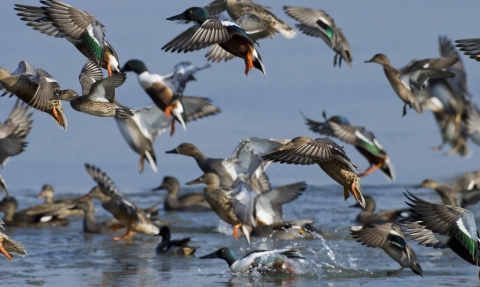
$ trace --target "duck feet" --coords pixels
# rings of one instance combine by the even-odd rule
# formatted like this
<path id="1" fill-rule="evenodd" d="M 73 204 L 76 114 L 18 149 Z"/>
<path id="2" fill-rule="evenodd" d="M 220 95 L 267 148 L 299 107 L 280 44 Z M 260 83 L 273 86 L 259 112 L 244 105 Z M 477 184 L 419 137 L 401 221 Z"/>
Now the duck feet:
<path id="1" fill-rule="evenodd" d="M 387 276 L 392 276 L 397 275 L 406 267 L 401 267 L 400 269 L 393 271 L 387 272 Z"/>
<path id="2" fill-rule="evenodd" d="M 372 165 L 365 171 L 364 172 L 357 175 L 359 177 L 365 176 L 372 173 L 382 166 L 383 164 L 383 162 L 379 162 L 381 163 L 377 163 L 376 165 Z"/>
<path id="3" fill-rule="evenodd" d="M 13 257 L 12 256 L 10 253 L 8 253 L 3 246 L 2 242 L 0 242 L 0 252 L 11 261 Z"/>
<path id="4" fill-rule="evenodd" d="M 406 115 L 407 111 L 407 104 L 406 102 L 403 108 L 403 110 L 402 117 L 404 117 Z"/>
<path id="5" fill-rule="evenodd" d="M 242 225 L 242 223 L 240 223 L 236 225 L 233 228 L 233 235 L 236 241 L 237 240 L 238 240 L 239 237 L 238 230 Z"/>
<path id="6" fill-rule="evenodd" d="M 349 192 L 347 188 L 345 186 L 344 189 L 344 196 L 345 202 L 349 197 Z"/>
<path id="7" fill-rule="evenodd" d="M 119 236 L 115 236 L 114 235 L 113 240 L 117 241 L 121 240 L 125 240 L 131 238 L 135 233 L 134 231 L 128 230 L 127 229 L 127 233 L 125 235 L 118 237 Z"/>

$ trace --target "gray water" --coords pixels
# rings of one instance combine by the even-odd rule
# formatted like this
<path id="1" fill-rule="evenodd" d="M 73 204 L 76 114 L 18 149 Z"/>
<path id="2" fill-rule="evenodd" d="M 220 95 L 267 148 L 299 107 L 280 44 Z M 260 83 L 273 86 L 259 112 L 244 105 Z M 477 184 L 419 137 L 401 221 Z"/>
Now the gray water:
<path id="1" fill-rule="evenodd" d="M 377 53 L 385 53 L 395 67 L 402 67 L 412 59 L 438 57 L 438 35 L 445 35 L 453 40 L 480 36 L 478 30 L 479 1 L 327 1 L 261 1 L 290 25 L 295 22 L 282 13 L 282 5 L 299 5 L 326 10 L 343 30 L 353 50 L 353 67 L 333 68 L 333 52 L 320 40 L 300 34 L 292 41 L 281 36 L 260 42 L 260 52 L 267 70 L 266 80 L 256 69 L 245 78 L 243 62 L 238 59 L 216 65 L 195 75 L 198 81 L 189 84 L 185 94 L 209 97 L 222 110 L 222 114 L 189 124 L 187 133 L 179 129 L 174 136 L 161 135 L 155 143 L 159 173 L 154 173 L 147 165 L 143 174 L 138 174 L 138 155 L 131 151 L 121 136 L 113 119 L 98 118 L 76 112 L 64 103 L 69 125 L 67 131 L 60 130 L 46 114 L 35 111 L 33 128 L 27 139 L 29 144 L 24 153 L 12 158 L 1 172 L 13 196 L 19 197 L 22 209 L 37 202 L 33 197 L 44 183 L 51 183 L 61 196 L 84 194 L 95 184 L 84 170 L 84 162 L 100 166 L 139 206 L 149 206 L 152 201 L 161 199 L 161 195 L 152 195 L 147 189 L 159 185 L 164 175 L 174 175 L 183 183 L 199 176 L 201 172 L 190 158 L 162 153 L 184 142 L 193 142 L 209 157 L 227 157 L 241 139 L 252 136 L 271 138 L 290 138 L 301 135 L 316 137 L 305 125 L 299 111 L 311 118 L 320 120 L 322 109 L 329 115 L 340 114 L 346 116 L 352 124 L 364 126 L 375 133 L 387 151 L 395 167 L 397 179 L 392 185 L 378 172 L 361 179 L 365 194 L 374 195 L 379 208 L 405 207 L 402 191 L 426 178 L 449 182 L 455 175 L 478 169 L 479 148 L 470 142 L 471 158 L 449 157 L 429 149 L 442 141 L 430 112 L 419 115 L 411 111 L 402 119 L 401 112 L 403 104 L 392 91 L 379 65 L 362 63 Z M 45 284 L 49 286 L 80 285 L 160 285 L 177 286 L 195 283 L 208 285 L 311 285 L 317 283 L 340 285 L 371 283 L 386 285 L 477 285 L 477 268 L 459 259 L 449 250 L 438 251 L 413 244 L 425 272 L 423 279 L 406 269 L 399 277 L 385 277 L 386 272 L 399 268 L 383 251 L 362 246 L 348 236 L 348 229 L 358 210 L 346 208 L 353 201 L 343 202 L 342 188 L 338 186 L 316 166 L 271 165 L 268 174 L 274 186 L 304 180 L 311 186 L 302 197 L 285 208 L 285 220 L 311 218 L 322 231 L 322 238 L 296 243 L 309 247 L 305 252 L 304 274 L 294 277 L 232 277 L 225 262 L 218 260 L 202 261 L 196 258 L 162 257 L 155 255 L 154 250 L 159 239 L 137 235 L 131 244 L 113 242 L 108 235 L 84 237 L 79 218 L 64 228 L 26 229 L 9 229 L 5 232 L 26 245 L 29 257 L 16 257 L 11 263 L 2 258 L 1 282 L 6 285 Z M 183 54 L 164 53 L 160 47 L 188 27 L 164 20 L 194 5 L 206 5 L 208 1 L 117 1 L 115 7 L 106 6 L 112 1 L 72 0 L 67 3 L 92 13 L 106 25 L 108 41 L 115 47 L 122 63 L 135 58 L 144 60 L 152 73 L 168 73 L 176 63 L 187 60 L 197 65 L 204 65 L 206 50 Z M 37 1 L 4 0 L 0 10 L 1 66 L 13 70 L 22 59 L 52 74 L 64 89 L 79 89 L 78 75 L 86 59 L 67 41 L 46 36 L 26 26 L 13 9 L 13 3 L 40 5 Z M 160 214 L 172 223 L 174 239 L 193 235 L 192 244 L 200 247 L 198 255 L 207 254 L 222 246 L 230 246 L 240 255 L 251 249 L 293 246 L 293 242 L 254 241 L 250 247 L 243 239 L 235 241 L 229 236 L 211 232 L 218 224 L 218 218 L 213 213 L 197 214 Z M 130 107 L 142 107 L 152 102 L 139 86 L 135 74 L 128 74 L 127 82 L 117 90 L 117 99 Z M 463 57 L 474 102 L 479 103 L 476 95 L 480 89 L 480 63 Z M 14 104 L 14 99 L 0 98 L 0 121 L 6 118 Z M 347 154 L 363 170 L 368 164 L 351 146 L 345 146 Z M 433 192 L 414 190 L 420 195 L 435 202 L 440 202 Z M 100 219 L 108 215 L 98 206 Z"/>

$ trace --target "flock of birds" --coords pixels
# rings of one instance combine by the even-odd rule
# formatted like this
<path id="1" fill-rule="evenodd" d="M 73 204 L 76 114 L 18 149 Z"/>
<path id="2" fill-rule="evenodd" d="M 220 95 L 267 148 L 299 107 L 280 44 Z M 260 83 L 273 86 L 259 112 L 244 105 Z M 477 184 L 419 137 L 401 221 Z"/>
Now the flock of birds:
<path id="1" fill-rule="evenodd" d="M 364 225 L 351 227 L 351 235 L 364 245 L 381 248 L 402 267 L 387 274 L 396 275 L 405 267 L 422 276 L 423 271 L 412 248 L 407 244 L 405 233 L 421 244 L 435 248 L 450 248 L 466 262 L 479 266 L 480 240 L 472 213 L 464 207 L 480 200 L 480 171 L 464 174 L 455 186 L 448 186 L 427 178 L 419 187 L 436 189 L 444 204 L 431 203 L 406 192 L 408 209 L 375 212 L 375 201 L 362 193 L 360 178 L 380 169 L 390 181 L 395 179 L 394 169 L 387 154 L 373 133 L 362 127 L 354 126 L 343 116 L 327 117 L 323 111 L 324 123 L 307 118 L 306 123 L 312 131 L 335 138 L 352 145 L 369 161 L 371 167 L 360 173 L 339 144 L 327 137 L 312 139 L 302 136 L 287 140 L 252 138 L 243 139 L 231 155 L 224 159 L 208 158 L 192 143 L 183 143 L 166 153 L 193 157 L 204 174 L 187 184 L 205 184 L 204 192 L 179 196 L 180 184 L 174 177 L 166 176 L 158 189 L 165 189 L 169 192 L 164 204 L 164 210 L 196 212 L 212 210 L 233 229 L 235 240 L 243 234 L 250 243 L 250 236 L 272 236 L 288 240 L 316 237 L 312 220 L 283 221 L 282 205 L 295 200 L 306 188 L 305 181 L 272 188 L 264 171 L 274 162 L 302 165 L 318 164 L 323 171 L 343 187 L 345 201 L 351 193 L 362 210 L 356 220 Z M 106 41 L 104 25 L 92 15 L 56 0 L 40 0 L 41 6 L 15 4 L 18 14 L 27 25 L 43 34 L 68 40 L 88 59 L 79 76 L 82 91 L 64 90 L 49 73 L 24 61 L 12 73 L 0 67 L 0 85 L 5 94 L 18 99 L 11 113 L 0 129 L 0 164 L 4 166 L 8 158 L 23 152 L 32 123 L 29 107 L 49 114 L 62 129 L 68 127 L 61 101 L 68 101 L 74 110 L 99 117 L 114 117 L 123 136 L 131 148 L 140 155 L 140 173 L 144 168 L 145 159 L 157 173 L 156 155 L 153 146 L 156 137 L 169 128 L 172 136 L 177 122 L 186 130 L 188 122 L 219 113 L 220 109 L 207 98 L 182 95 L 187 83 L 195 79 L 194 74 L 210 65 L 198 67 L 188 62 L 178 63 L 172 72 L 164 75 L 151 73 L 144 62 L 134 59 L 128 61 L 122 66 L 112 45 Z M 162 236 L 157 253 L 193 254 L 197 249 L 188 245 L 190 239 L 172 240 L 169 227 L 159 217 L 156 205 L 142 210 L 118 188 L 108 175 L 97 167 L 86 164 L 86 169 L 97 185 L 84 197 L 55 200 L 53 187 L 45 185 L 38 197 L 46 197 L 46 202 L 17 212 L 18 200 L 9 195 L 5 181 L 0 176 L 0 188 L 5 194 L 0 206 L 4 216 L 0 226 L 35 227 L 69 224 L 65 217 L 84 214 L 84 232 L 101 233 L 124 230 L 124 236 L 114 236 L 114 240 L 127 240 L 137 233 Z M 439 37 L 440 57 L 413 61 L 401 69 L 393 68 L 385 54 L 376 54 L 368 62 L 380 64 L 395 93 L 404 102 L 403 117 L 409 107 L 420 113 L 427 108 L 433 112 L 444 141 L 437 149 L 448 143 L 452 148 L 449 154 L 468 155 L 467 137 L 480 144 L 480 111 L 471 101 L 466 82 L 466 74 L 459 54 L 450 40 Z M 258 41 L 280 33 L 287 39 L 294 38 L 298 33 L 264 7 L 248 0 L 216 0 L 204 7 L 192 7 L 167 20 L 194 24 L 161 48 L 167 52 L 189 52 L 211 47 L 206 56 L 212 62 L 228 61 L 236 57 L 244 59 L 246 76 L 255 67 L 266 77 L 266 70 L 256 46 Z M 334 66 L 352 62 L 352 51 L 344 34 L 325 11 L 300 7 L 284 6 L 285 14 L 299 22 L 296 27 L 306 35 L 320 38 L 335 52 Z M 249 272 L 253 269 L 264 271 L 281 269 L 294 274 L 288 258 L 301 258 L 299 248 L 254 251 L 240 258 L 228 247 L 199 258 L 220 258 L 225 260 L 233 272 Z M 123 106 L 116 98 L 116 91 L 127 79 L 126 72 L 136 72 L 140 85 L 153 101 L 152 105 L 138 109 Z M 0 233 L 0 251 L 11 261 L 12 254 L 27 255 L 25 248 L 4 233 Z M 480 62 L 480 39 L 456 40 L 461 51 Z M 94 216 L 93 198 L 100 200 L 103 208 L 113 215 L 112 220 L 97 222 Z M 264 266 L 256 264 L 255 259 L 275 253 L 274 260 Z M 104 78 L 101 68 L 108 70 L 108 77 Z M 220 13 L 226 10 L 229 17 Z"/>

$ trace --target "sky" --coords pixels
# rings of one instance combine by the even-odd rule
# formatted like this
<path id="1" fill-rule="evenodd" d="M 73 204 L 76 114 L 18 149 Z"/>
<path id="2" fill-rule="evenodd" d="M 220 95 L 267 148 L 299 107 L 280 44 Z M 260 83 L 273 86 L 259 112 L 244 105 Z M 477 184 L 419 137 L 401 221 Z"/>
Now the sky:
<path id="1" fill-rule="evenodd" d="M 64 192 L 87 192 L 94 184 L 84 169 L 85 162 L 98 166 L 110 176 L 121 189 L 127 192 L 143 191 L 160 184 L 164 175 L 176 176 L 183 183 L 202 175 L 192 158 L 164 153 L 183 142 L 195 143 L 206 156 L 224 158 L 231 153 L 241 139 L 252 136 L 285 139 L 303 135 L 315 138 L 320 136 L 309 131 L 299 111 L 312 119 L 322 120 L 321 112 L 346 116 L 352 124 L 362 126 L 373 132 L 383 145 L 395 167 L 398 185 L 414 185 L 426 178 L 448 180 L 452 176 L 479 168 L 480 149 L 470 142 L 471 158 L 448 157 L 429 148 L 442 142 L 431 112 L 427 111 L 420 115 L 411 110 L 402 118 L 402 103 L 392 90 L 379 65 L 363 63 L 377 53 L 385 53 L 394 67 L 402 67 L 413 59 L 438 57 L 438 35 L 444 35 L 453 40 L 480 37 L 478 30 L 479 1 L 294 1 L 277 0 L 258 2 L 272 8 L 272 12 L 292 26 L 296 22 L 284 14 L 283 5 L 296 5 L 325 10 L 342 29 L 352 48 L 353 59 L 352 66 L 333 67 L 334 52 L 319 39 L 299 33 L 295 39 L 288 40 L 279 34 L 273 39 L 261 40 L 259 50 L 268 75 L 265 79 L 257 69 L 245 77 L 243 60 L 235 59 L 227 63 L 213 64 L 210 68 L 196 74 L 197 81 L 188 84 L 184 94 L 207 97 L 222 110 L 221 114 L 189 123 L 187 133 L 179 128 L 173 137 L 163 133 L 155 142 L 159 172 L 155 174 L 147 164 L 143 173 L 138 173 L 138 155 L 129 148 L 120 133 L 114 119 L 95 117 L 74 111 L 67 101 L 63 103 L 68 122 L 67 131 L 60 130 L 48 115 L 37 111 L 33 116 L 34 121 L 25 152 L 12 158 L 0 172 L 12 192 L 21 189 L 38 189 L 47 182 Z M 187 60 L 200 67 L 207 63 L 204 50 L 181 54 L 161 51 L 161 47 L 189 26 L 164 20 L 194 5 L 205 6 L 209 1 L 114 1 L 70 0 L 68 4 L 91 13 L 101 21 L 107 29 L 106 38 L 115 49 L 122 65 L 130 59 L 143 60 L 151 72 L 163 74 L 170 72 L 176 63 Z M 66 40 L 50 37 L 28 27 L 16 14 L 14 3 L 41 5 L 38 1 L 5 0 L 0 11 L 1 67 L 13 71 L 21 60 L 26 60 L 34 66 L 43 68 L 56 78 L 63 89 L 80 90 L 78 76 L 87 59 Z M 316 166 L 273 165 L 267 173 L 274 185 L 303 180 L 315 185 L 329 185 L 335 183 Z M 117 99 L 124 105 L 136 108 L 150 104 L 151 100 L 138 84 L 135 74 L 129 73 L 125 84 L 117 90 Z M 468 76 L 469 87 L 474 102 L 478 103 L 480 63 L 462 56 Z M 5 121 L 15 102 L 15 98 L 0 98 L 0 121 Z M 367 161 L 351 146 L 345 146 L 347 154 L 362 170 L 368 167 Z M 377 172 L 361 180 L 362 185 L 386 185 L 391 184 Z"/>

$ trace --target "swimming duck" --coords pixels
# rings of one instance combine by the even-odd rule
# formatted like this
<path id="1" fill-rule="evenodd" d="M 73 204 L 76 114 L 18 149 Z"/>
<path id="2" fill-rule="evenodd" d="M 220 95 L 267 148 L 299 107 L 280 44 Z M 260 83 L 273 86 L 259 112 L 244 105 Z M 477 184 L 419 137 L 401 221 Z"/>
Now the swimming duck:
<path id="1" fill-rule="evenodd" d="M 208 11 L 200 7 L 191 7 L 180 14 L 166 19 L 171 21 L 178 20 L 190 20 L 195 22 L 196 24 L 170 41 L 162 47 L 162 50 L 174 52 L 189 52 L 202 49 L 212 45 L 217 44 L 227 52 L 233 55 L 244 59 L 245 65 L 245 74 L 247 75 L 254 67 L 260 70 L 265 77 L 267 75 L 260 55 L 255 47 L 256 41 L 250 37 L 248 33 L 239 25 L 231 19 L 218 15 L 214 15 L 210 16 Z"/>
<path id="2" fill-rule="evenodd" d="M 103 172 L 99 168 L 86 164 L 87 171 L 98 185 L 97 187 L 92 188 L 90 192 L 87 195 L 80 199 L 80 201 L 85 201 L 92 198 L 98 198 L 102 203 L 102 207 L 109 212 L 121 223 L 127 228 L 126 234 L 120 237 L 113 237 L 114 240 L 123 240 L 128 239 L 133 236 L 136 232 L 151 235 L 159 235 L 160 231 L 159 227 L 153 224 L 151 220 L 143 210 L 135 205 L 128 197 L 119 190 L 111 179 Z"/>
<path id="3" fill-rule="evenodd" d="M 301 136 L 293 139 L 286 144 L 275 149 L 276 150 L 262 157 L 263 159 L 281 163 L 307 165 L 318 164 L 323 171 L 338 183 L 344 187 L 344 195 L 345 201 L 349 196 L 349 191 L 352 193 L 356 201 L 365 209 L 365 200 L 363 197 L 359 178 L 354 171 L 359 169 L 350 161 L 345 152 L 344 149 L 328 138 L 320 138 L 313 140 L 307 137 Z"/>
<path id="4" fill-rule="evenodd" d="M 279 239 L 284 240 L 308 239 L 312 239 L 317 237 L 318 230 L 313 226 L 313 220 L 295 220 L 293 221 L 288 221 L 276 223 L 268 225 L 260 225 L 253 228 L 250 234 L 251 237 L 266 237 Z"/>
<path id="5" fill-rule="evenodd" d="M 28 105 L 36 109 L 51 115 L 54 120 L 62 129 L 66 129 L 67 125 L 67 121 L 63 111 L 63 107 L 60 101 L 52 98 L 54 98 L 56 92 L 60 92 L 61 88 L 53 77 L 47 72 L 41 69 L 37 69 L 35 75 L 25 74 L 13 75 L 5 69 L 0 67 L 0 82 L 5 90 L 15 95 Z"/>
<path id="6" fill-rule="evenodd" d="M 282 255 L 288 258 L 306 259 L 297 254 L 300 248 L 290 248 L 270 250 L 254 250 L 240 258 L 229 248 L 221 248 L 210 254 L 198 258 L 201 259 L 210 259 L 219 258 L 225 260 L 228 264 L 230 269 L 234 274 L 239 273 L 248 273 L 254 270 L 257 270 L 261 272 L 265 272 L 277 270 L 285 270 L 292 274 L 296 274 L 297 273 L 290 264 L 277 255 Z M 275 259 L 264 265 L 255 262 L 257 259 L 269 255 L 273 255 L 277 256 Z"/>
<path id="7" fill-rule="evenodd" d="M 87 200 L 82 202 L 78 202 L 75 206 L 77 209 L 84 213 L 83 227 L 83 231 L 86 233 L 104 234 L 124 228 L 126 227 L 118 221 L 118 220 L 114 218 L 101 222 L 97 222 L 94 215 L 94 204 L 91 200 Z"/>
<path id="8" fill-rule="evenodd" d="M 332 18 L 324 11 L 301 7 L 285 6 L 283 8 L 286 14 L 292 18 L 300 22 L 300 23 L 295 26 L 306 35 L 320 38 L 336 53 L 334 59 L 334 68 L 337 62 L 337 56 L 339 59 L 339 67 L 341 67 L 342 58 L 351 68 L 352 56 L 352 52 L 349 44 L 345 36 L 339 27 L 336 26 Z"/>
<path id="9" fill-rule="evenodd" d="M 458 44 L 455 46 L 460 47 L 460 51 L 461 51 L 470 58 L 476 60 L 476 61 L 480 61 L 480 38 L 470 38 L 468 39 L 464 39 L 456 40 L 454 41 Z"/>
<path id="10" fill-rule="evenodd" d="M 82 69 L 79 77 L 82 88 L 82 96 L 79 96 L 78 93 L 71 89 L 63 90 L 59 93 L 57 98 L 63 100 L 68 101 L 74 110 L 99 117 L 107 117 L 126 118 L 134 115 L 132 111 L 116 104 L 115 101 L 116 89 L 124 83 L 126 79 L 126 73 L 119 73 L 107 78 L 103 78 L 102 72 L 95 62 L 88 60 Z"/>
<path id="11" fill-rule="evenodd" d="M 118 73 L 120 69 L 118 57 L 114 49 L 105 39 L 105 27 L 99 20 L 89 13 L 55 0 L 45 0 L 40 2 L 46 6 L 39 7 L 17 4 L 15 4 L 15 10 L 20 11 L 17 15 L 21 17 L 21 20 L 28 22 L 27 25 L 44 34 L 58 38 L 65 38 L 77 48 L 83 55 L 108 71 L 109 77 L 114 73 Z"/>
<path id="12" fill-rule="evenodd" d="M 79 198 L 64 198 L 56 200 L 54 200 L 55 193 L 54 190 L 53 186 L 49 185 L 50 184 L 45 184 L 42 188 L 41 192 L 37 195 L 37 198 L 45 198 L 45 200 L 44 204 L 47 205 L 52 205 L 61 204 L 69 206 L 73 206 L 77 203 Z M 58 216 L 63 217 L 73 216 L 77 215 L 81 215 L 84 213 L 80 210 L 75 208 L 70 209 L 66 209 L 61 206 L 60 207 L 63 211 L 59 212 Z"/>
<path id="13" fill-rule="evenodd" d="M 418 114 L 422 114 L 422 107 L 417 97 L 421 92 L 422 87 L 426 80 L 436 78 L 453 77 L 454 74 L 441 70 L 458 61 L 458 59 L 450 58 L 439 58 L 422 60 L 413 62 L 406 68 L 399 71 L 391 65 L 387 57 L 383 54 L 377 54 L 370 60 L 364 62 L 367 63 L 377 63 L 383 66 L 384 72 L 391 86 L 399 98 L 405 103 L 402 116 L 406 115 L 407 105 L 414 109 Z"/>
<path id="14" fill-rule="evenodd" d="M 406 223 L 409 228 L 407 232 L 413 232 L 413 240 L 421 241 L 419 243 L 429 247 L 440 248 L 447 246 L 460 257 L 471 264 L 479 266 L 479 249 L 480 237 L 479 237 L 474 216 L 472 212 L 466 209 L 444 205 L 435 204 L 419 198 L 407 191 L 408 194 L 404 193 L 407 198 L 410 202 L 406 202 L 411 208 L 411 212 L 415 214 L 415 218 L 417 221 L 412 224 Z"/>
<path id="15" fill-rule="evenodd" d="M 185 238 L 181 239 L 171 240 L 171 234 L 169 226 L 163 226 L 160 230 L 160 236 L 162 236 L 162 241 L 158 244 L 156 249 L 156 253 L 161 254 L 166 254 L 164 253 L 179 255 L 192 255 L 196 251 L 197 247 L 193 247 L 187 246 L 191 238 Z"/>
<path id="16" fill-rule="evenodd" d="M 381 224 L 389 222 L 395 223 L 401 218 L 405 218 L 409 216 L 408 209 L 386 210 L 381 210 L 376 213 L 374 213 L 376 206 L 375 202 L 373 198 L 369 196 L 364 196 L 366 204 L 366 207 L 357 215 L 356 220 L 358 222 L 364 224 L 372 223 Z M 356 208 L 362 208 L 358 203 L 357 204 L 350 206 Z"/>
<path id="17" fill-rule="evenodd" d="M 174 177 L 169 176 L 165 176 L 161 185 L 151 191 L 159 190 L 163 189 L 168 191 L 168 195 L 165 199 L 164 204 L 164 209 L 167 211 L 188 211 L 193 212 L 206 211 L 210 211 L 211 209 L 210 205 L 205 200 L 203 193 L 193 193 L 185 194 L 179 197 L 180 187 L 178 180 Z"/>
<path id="18" fill-rule="evenodd" d="M 405 236 L 399 225 L 392 223 L 379 224 L 369 223 L 362 226 L 351 226 L 350 231 L 353 237 L 359 242 L 370 247 L 375 247 L 382 248 L 390 257 L 401 265 L 400 269 L 395 271 L 387 272 L 387 275 L 397 275 L 405 268 L 409 268 L 416 274 L 422 276 L 423 272 L 415 253 L 413 249 L 406 243 Z"/>
<path id="19" fill-rule="evenodd" d="M 18 205 L 17 198 L 5 196 L 0 203 L 0 212 L 4 212 L 4 216 L 3 220 L 6 226 L 23 227 L 34 227 L 57 226 L 64 226 L 69 224 L 68 220 L 59 216 L 62 214 L 62 210 L 70 207 L 66 205 L 60 204 L 54 206 L 50 205 L 36 205 L 16 212 Z"/>
<path id="20" fill-rule="evenodd" d="M 145 107 L 137 109 L 133 109 L 133 116 L 125 119 L 115 118 L 120 131 L 127 143 L 136 153 L 140 154 L 140 166 L 139 173 L 143 171 L 145 158 L 149 162 L 151 167 L 154 172 L 158 172 L 156 161 L 156 156 L 153 144 L 157 136 L 158 136 L 168 129 L 171 125 L 174 119 L 166 117 L 164 112 L 155 105 L 150 105 Z M 201 118 L 217 114 L 221 112 L 220 108 L 210 104 L 210 99 L 201 97 L 189 96 L 183 96 L 182 101 L 185 108 L 186 122 L 194 121 Z"/>
<path id="21" fill-rule="evenodd" d="M 21 256 L 27 256 L 27 252 L 22 244 L 14 240 L 5 234 L 1 232 L 0 233 L 0 252 L 11 261 L 14 257 L 10 254 L 13 253 L 17 254 Z M 4 223 L 0 218 L 0 228 L 4 230 Z"/>
<path id="22" fill-rule="evenodd" d="M 300 196 L 307 186 L 305 182 L 299 182 L 274 188 L 260 193 L 254 191 L 250 185 L 248 174 L 239 174 L 233 185 L 233 189 L 228 192 L 233 204 L 233 209 L 235 214 L 240 221 L 242 229 L 249 243 L 250 243 L 249 234 L 254 227 L 261 225 L 271 225 L 277 223 L 283 222 L 283 218 L 282 205 L 292 201 Z M 234 228 L 238 228 L 237 224 Z"/>
<path id="23" fill-rule="evenodd" d="M 261 156 L 287 142 L 286 140 L 270 139 L 264 139 L 252 137 L 241 140 L 237 147 L 230 156 L 224 159 L 218 158 L 210 158 L 206 156 L 194 145 L 190 143 L 183 143 L 179 145 L 174 149 L 165 152 L 169 154 L 180 154 L 193 157 L 196 161 L 201 170 L 205 173 L 215 173 L 220 179 L 220 185 L 227 188 L 231 187 L 236 178 L 238 173 L 254 174 L 252 181 L 253 188 L 258 191 L 269 190 L 270 186 L 268 179 L 264 173 L 270 162 L 261 160 Z"/>
<path id="24" fill-rule="evenodd" d="M 341 116 L 333 116 L 328 119 L 324 110 L 322 114 L 326 122 L 318 122 L 305 117 L 306 123 L 312 131 L 329 136 L 334 136 L 345 142 L 354 145 L 357 150 L 369 161 L 370 167 L 365 171 L 358 175 L 360 177 L 367 175 L 379 169 L 380 169 L 389 180 L 393 181 L 395 177 L 393 166 L 387 154 L 378 140 L 372 132 L 368 131 L 363 127 L 355 126 L 351 125 L 345 117 Z"/>

